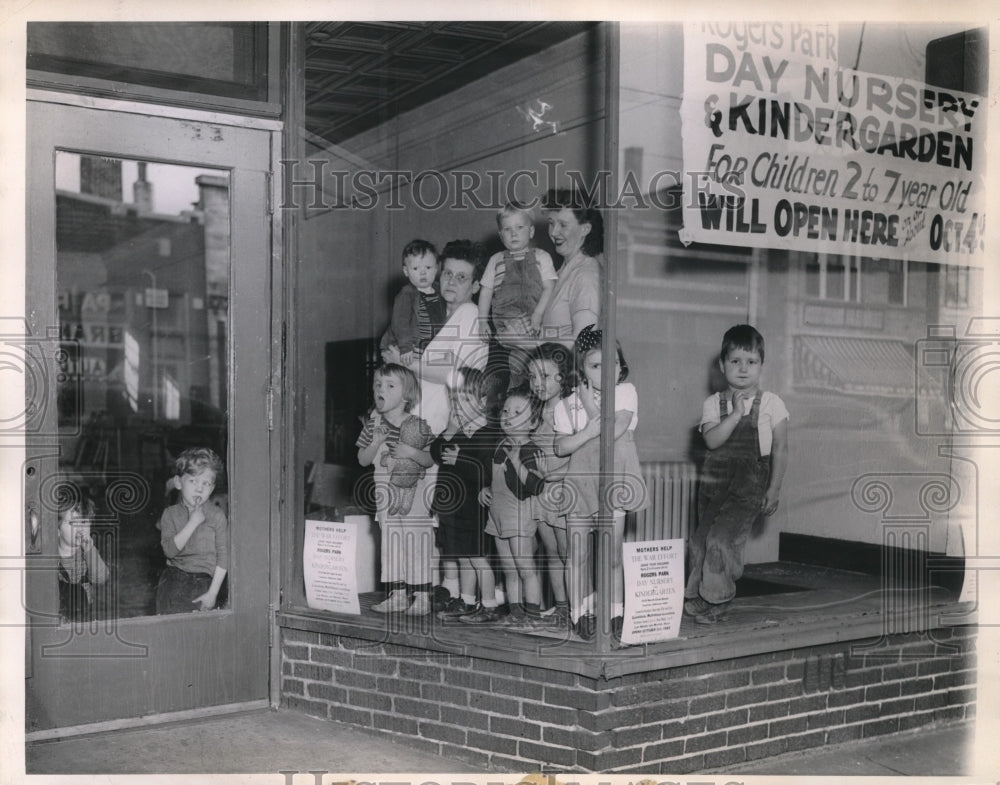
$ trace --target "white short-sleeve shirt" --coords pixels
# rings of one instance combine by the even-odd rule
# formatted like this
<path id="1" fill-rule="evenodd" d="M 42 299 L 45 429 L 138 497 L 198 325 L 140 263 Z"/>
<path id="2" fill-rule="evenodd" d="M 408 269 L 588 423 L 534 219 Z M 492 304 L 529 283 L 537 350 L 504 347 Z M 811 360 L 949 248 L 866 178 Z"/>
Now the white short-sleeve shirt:
<path id="1" fill-rule="evenodd" d="M 774 427 L 784 420 L 789 419 L 789 414 L 782 400 L 776 395 L 765 390 L 762 394 L 758 417 L 758 434 L 761 456 L 770 455 L 773 440 L 772 435 Z M 706 425 L 712 425 L 720 423 L 719 404 L 720 393 L 716 393 L 705 400 L 700 424 L 700 429 L 703 434 Z M 749 413 L 753 403 L 753 399 L 745 399 L 743 403 L 744 407 L 744 415 Z"/>
<path id="2" fill-rule="evenodd" d="M 558 433 L 567 435 L 579 432 L 587 425 L 589 418 L 578 393 L 575 389 L 569 396 L 559 401 L 553 412 L 553 429 Z M 638 421 L 637 409 L 638 408 L 636 387 L 631 383 L 623 382 L 615 386 L 615 411 L 632 411 L 632 417 L 627 429 L 635 431 Z M 595 394 L 595 403 L 600 404 L 600 396 Z"/>

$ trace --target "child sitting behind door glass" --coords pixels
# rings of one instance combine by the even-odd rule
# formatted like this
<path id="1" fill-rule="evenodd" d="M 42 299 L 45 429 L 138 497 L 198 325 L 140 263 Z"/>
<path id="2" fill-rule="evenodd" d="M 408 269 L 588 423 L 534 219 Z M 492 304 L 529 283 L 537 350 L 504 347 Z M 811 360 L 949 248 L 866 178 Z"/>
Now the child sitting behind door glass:
<path id="1" fill-rule="evenodd" d="M 190 448 L 183 451 L 175 462 L 175 474 L 171 481 L 180 494 L 180 502 L 169 507 L 162 514 L 157 526 L 161 533 L 161 543 L 167 562 L 159 581 L 156 598 L 156 614 L 182 613 L 214 609 L 229 567 L 229 528 L 227 516 L 220 507 L 209 502 L 215 487 L 217 477 L 223 470 L 222 460 L 209 448 Z"/>
<path id="2" fill-rule="evenodd" d="M 84 497 L 77 487 L 70 485 L 62 488 L 58 513 L 58 552 L 59 560 L 58 575 L 61 617 L 69 621 L 88 621 L 101 616 L 104 604 L 99 601 L 101 593 L 98 588 L 106 584 L 109 576 L 108 568 L 93 542 L 90 529 L 95 510 L 93 501 Z"/>
<path id="3" fill-rule="evenodd" d="M 778 395 L 761 390 L 760 381 L 764 357 L 764 339 L 754 327 L 745 324 L 732 327 L 724 334 L 719 363 L 728 386 L 725 391 L 710 396 L 703 405 L 701 430 L 709 451 L 704 464 L 698 499 L 698 524 L 688 543 L 690 573 L 686 584 L 684 610 L 698 624 L 713 624 L 723 619 L 735 594 L 735 582 L 743 574 L 745 545 L 753 525 L 760 515 L 770 515 L 777 509 L 781 485 L 787 463 L 787 428 L 789 413 Z"/>

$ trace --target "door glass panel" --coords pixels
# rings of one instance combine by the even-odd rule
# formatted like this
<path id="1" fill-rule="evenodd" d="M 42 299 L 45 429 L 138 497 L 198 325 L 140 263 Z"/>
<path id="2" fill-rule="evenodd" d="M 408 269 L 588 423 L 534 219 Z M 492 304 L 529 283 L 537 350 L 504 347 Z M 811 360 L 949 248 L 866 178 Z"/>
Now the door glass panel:
<path id="1" fill-rule="evenodd" d="M 175 461 L 186 448 L 208 447 L 224 461 L 227 456 L 230 258 L 230 183 L 227 171 L 57 151 L 56 162 L 56 232 L 58 320 L 62 352 L 57 405 L 60 440 L 60 473 L 43 495 L 57 504 L 74 496 L 93 501 L 90 535 L 108 569 L 109 580 L 82 593 L 61 584 L 61 614 L 68 618 L 124 618 L 156 614 L 157 583 L 166 561 L 157 524 L 165 508 L 182 500 L 172 482 Z M 218 473 L 210 503 L 226 512 L 228 483 L 225 470 Z M 226 607 L 228 591 L 224 585 L 216 607 Z M 74 582 L 59 570 L 62 584 Z"/>

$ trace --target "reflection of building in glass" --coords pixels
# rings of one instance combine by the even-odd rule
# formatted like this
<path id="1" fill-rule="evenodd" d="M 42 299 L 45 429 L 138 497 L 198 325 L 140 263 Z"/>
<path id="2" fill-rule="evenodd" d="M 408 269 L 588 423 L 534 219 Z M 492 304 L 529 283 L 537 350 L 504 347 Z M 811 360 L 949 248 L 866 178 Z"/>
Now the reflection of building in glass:
<path id="1" fill-rule="evenodd" d="M 703 442 L 691 428 L 705 394 L 723 386 L 715 366 L 721 335 L 729 325 L 748 320 L 760 329 L 766 339 L 765 387 L 779 392 L 791 411 L 795 458 L 783 496 L 790 528 L 811 532 L 811 520 L 837 521 L 837 537 L 874 542 L 882 535 L 844 493 L 861 466 L 894 468 L 919 473 L 938 463 L 937 446 L 920 437 L 924 412 L 946 410 L 946 390 L 940 379 L 921 367 L 917 342 L 927 337 L 928 324 L 964 324 L 980 307 L 981 269 L 853 256 L 682 243 L 681 188 L 674 186 L 645 197 L 670 209 L 625 209 L 618 224 L 618 333 L 629 357 L 662 356 L 666 362 L 636 361 L 634 375 L 644 394 L 643 407 L 658 414 L 645 420 L 640 445 L 644 461 L 698 461 Z M 765 554 L 777 552 L 778 527 L 772 525 L 750 544 Z M 624 159 L 637 182 L 644 182 L 642 149 L 629 148 Z M 932 549 L 944 551 L 948 534 L 947 519 L 940 518 L 931 534 Z"/>
<path id="2" fill-rule="evenodd" d="M 146 179 L 146 164 L 140 162 L 138 179 L 133 185 L 134 202 L 125 202 L 121 195 L 121 160 L 80 158 L 80 193 L 57 190 L 57 251 L 60 334 L 64 342 L 66 380 L 80 385 L 80 400 L 66 395 L 60 401 L 60 421 L 106 420 L 117 428 L 136 425 L 209 426 L 215 431 L 211 443 L 224 450 L 224 422 L 228 389 L 225 351 L 228 329 L 229 245 L 229 194 L 227 176 L 197 175 L 199 200 L 179 215 L 156 214 L 154 185 Z"/>

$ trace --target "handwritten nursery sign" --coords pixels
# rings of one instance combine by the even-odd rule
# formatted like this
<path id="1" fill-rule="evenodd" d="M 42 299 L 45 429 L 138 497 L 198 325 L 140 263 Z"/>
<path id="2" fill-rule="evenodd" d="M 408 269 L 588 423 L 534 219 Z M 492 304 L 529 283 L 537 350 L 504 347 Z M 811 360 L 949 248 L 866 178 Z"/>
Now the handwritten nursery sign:
<path id="1" fill-rule="evenodd" d="M 981 266 L 985 259 L 986 102 L 981 96 L 919 82 L 844 68 L 837 62 L 837 25 L 823 24 L 698 22 L 686 24 L 684 44 L 683 151 L 687 179 L 681 240 Z"/>

